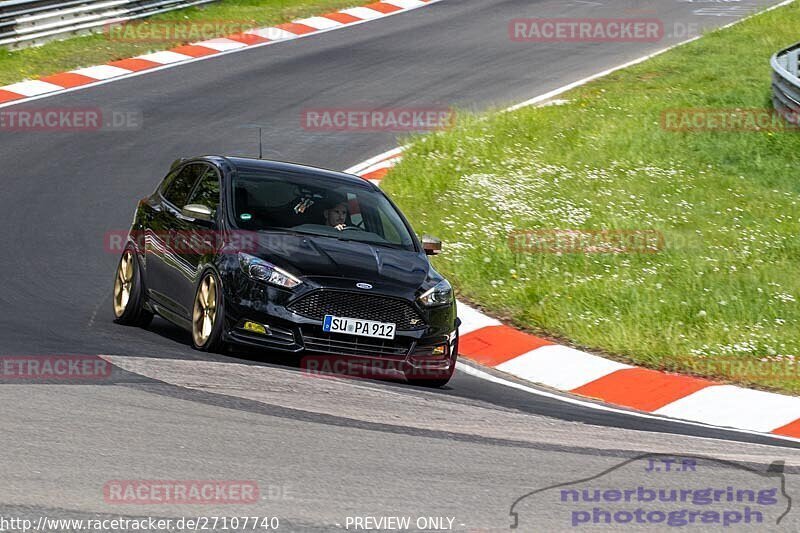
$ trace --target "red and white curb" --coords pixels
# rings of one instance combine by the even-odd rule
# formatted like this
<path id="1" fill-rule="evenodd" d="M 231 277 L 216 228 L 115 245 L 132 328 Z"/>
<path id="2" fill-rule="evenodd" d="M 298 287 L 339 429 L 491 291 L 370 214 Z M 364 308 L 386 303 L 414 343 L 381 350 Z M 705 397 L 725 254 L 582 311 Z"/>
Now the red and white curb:
<path id="1" fill-rule="evenodd" d="M 395 164 L 399 162 L 402 156 L 403 147 L 399 147 L 367 160 L 344 171 L 347 173 L 358 175 L 378 185 L 383 178 Z"/>
<path id="2" fill-rule="evenodd" d="M 529 382 L 638 411 L 714 426 L 800 438 L 800 398 L 723 384 L 704 379 L 632 366 L 551 342 L 507 326 L 463 303 L 457 302 L 461 321 L 459 355 L 484 366 L 498 370 Z M 377 184 L 402 157 L 402 148 L 396 148 L 344 171 L 366 178 Z"/>
<path id="3" fill-rule="evenodd" d="M 48 76 L 35 80 L 28 80 L 0 87 L 0 107 L 18 104 L 27 101 L 150 72 L 241 50 L 286 41 L 354 25 L 412 10 L 432 4 L 440 0 L 383 0 L 363 6 L 298 20 L 271 27 L 253 29 L 245 32 L 181 46 L 169 50 L 150 53 L 101 65 L 87 67 Z"/>

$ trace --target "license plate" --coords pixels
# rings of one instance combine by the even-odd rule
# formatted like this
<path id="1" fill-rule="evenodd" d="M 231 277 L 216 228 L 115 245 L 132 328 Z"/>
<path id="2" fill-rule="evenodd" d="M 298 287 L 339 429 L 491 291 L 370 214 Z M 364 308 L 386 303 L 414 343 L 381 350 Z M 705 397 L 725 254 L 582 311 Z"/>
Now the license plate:
<path id="1" fill-rule="evenodd" d="M 323 325 L 323 332 L 342 333 L 361 336 L 388 339 L 394 339 L 395 335 L 396 324 L 344 317 L 338 317 L 330 315 L 325 315 Z"/>

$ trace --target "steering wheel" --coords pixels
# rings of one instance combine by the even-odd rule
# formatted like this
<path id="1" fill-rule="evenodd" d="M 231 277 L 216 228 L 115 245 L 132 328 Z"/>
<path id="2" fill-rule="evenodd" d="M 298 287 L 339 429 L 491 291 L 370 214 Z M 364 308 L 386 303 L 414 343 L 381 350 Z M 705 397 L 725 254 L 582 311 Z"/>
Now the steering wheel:
<path id="1" fill-rule="evenodd" d="M 365 229 L 358 226 L 350 225 L 343 225 L 339 226 L 334 226 L 340 231 L 351 230 L 366 231 Z"/>

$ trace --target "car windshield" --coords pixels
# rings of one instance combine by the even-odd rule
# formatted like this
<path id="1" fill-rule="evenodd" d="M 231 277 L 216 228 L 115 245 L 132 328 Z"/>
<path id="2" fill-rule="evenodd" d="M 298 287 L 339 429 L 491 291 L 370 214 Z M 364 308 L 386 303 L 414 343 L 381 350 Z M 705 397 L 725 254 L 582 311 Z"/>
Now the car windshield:
<path id="1" fill-rule="evenodd" d="M 406 226 L 394 206 L 380 193 L 365 184 L 349 183 L 316 175 L 304 175 L 296 173 L 247 169 L 240 169 L 233 181 L 233 217 L 238 228 L 254 231 L 278 230 L 323 236 L 415 251 L 413 239 Z"/>

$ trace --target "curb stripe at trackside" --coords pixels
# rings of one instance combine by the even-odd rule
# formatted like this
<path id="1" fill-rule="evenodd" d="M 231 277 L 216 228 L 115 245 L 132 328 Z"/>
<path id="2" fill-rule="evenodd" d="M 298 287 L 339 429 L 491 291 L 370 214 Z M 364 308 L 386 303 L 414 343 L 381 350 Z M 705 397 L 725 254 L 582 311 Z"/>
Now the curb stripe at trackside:
<path id="1" fill-rule="evenodd" d="M 322 16 L 324 17 L 343 24 L 348 24 L 362 20 L 357 17 L 345 13 L 339 12 L 334 13 L 330 13 Z"/>
<path id="2" fill-rule="evenodd" d="M 668 417 L 711 425 L 800 438 L 800 398 L 724 385 L 704 379 L 635 367 L 551 342 L 509 327 L 459 301 L 460 335 L 459 355 L 485 366 L 491 367 L 528 381 L 608 403 Z M 379 182 L 402 157 L 402 146 L 344 171 Z"/>
<path id="3" fill-rule="evenodd" d="M 424 0 L 384 0 L 384 3 L 388 3 L 404 9 L 408 9 L 420 6 L 424 4 Z"/>
<path id="4" fill-rule="evenodd" d="M 317 16 L 299 20 L 296 23 L 319 30 L 329 29 L 340 26 L 343 24 L 330 18 Z"/>
<path id="5" fill-rule="evenodd" d="M 618 405 L 623 405 L 645 411 L 651 412 L 701 389 L 713 385 L 711 381 L 694 377 L 665 373 L 643 368 L 626 368 L 611 373 L 577 388 L 571 389 L 572 393 L 594 398 Z"/>
<path id="6" fill-rule="evenodd" d="M 463 303 L 459 302 L 458 307 L 458 314 L 462 322 L 459 328 L 460 335 L 464 336 L 480 329 L 492 326 L 500 326 L 501 322 L 484 314 L 470 306 Z"/>
<path id="7" fill-rule="evenodd" d="M 240 33 L 229 35 L 226 38 L 240 43 L 245 45 L 245 47 L 253 46 L 271 42 L 270 39 L 262 37 L 254 33 L 250 32 Z"/>
<path id="8" fill-rule="evenodd" d="M 390 13 L 403 9 L 399 7 L 390 3 L 376 2 L 377 3 L 368 4 L 365 8 L 372 9 L 378 11 L 382 13 Z"/>
<path id="9" fill-rule="evenodd" d="M 2 87 L 1 89 L 10 93 L 16 93 L 21 96 L 34 96 L 55 91 L 61 89 L 61 87 L 56 85 L 38 80 L 29 80 Z"/>
<path id="10" fill-rule="evenodd" d="M 109 63 L 109 65 L 118 67 L 132 72 L 136 72 L 158 67 L 161 64 L 139 58 L 130 58 Z"/>
<path id="11" fill-rule="evenodd" d="M 342 10 L 340 12 L 345 14 L 350 15 L 363 20 L 369 20 L 380 17 L 384 14 L 378 11 L 364 7 L 356 7 Z"/>
<path id="12" fill-rule="evenodd" d="M 718 425 L 736 427 L 764 432 L 769 432 L 797 420 L 800 409 L 800 398 L 747 389 L 730 385 L 720 385 L 705 388 L 654 411 L 654 413 L 677 418 L 684 418 Z"/>
<path id="13" fill-rule="evenodd" d="M 176 63 L 191 59 L 191 56 L 171 51 L 160 51 L 153 53 L 137 56 L 137 59 L 142 59 L 162 65 Z"/>
<path id="14" fill-rule="evenodd" d="M 291 34 L 298 35 L 302 35 L 312 33 L 318 31 L 316 28 L 299 23 L 295 22 L 279 24 L 276 28 L 283 30 Z"/>
<path id="15" fill-rule="evenodd" d="M 130 73 L 127 69 L 109 65 L 100 65 L 98 66 L 88 67 L 71 71 L 71 73 L 80 75 L 95 80 L 103 80 L 112 78 Z"/>
<path id="16" fill-rule="evenodd" d="M 267 27 L 269 28 L 252 29 L 244 33 L 256 36 L 267 41 L 278 41 L 290 39 L 296 37 L 296 34 L 290 32 L 284 29 L 276 27 Z"/>
<path id="17" fill-rule="evenodd" d="M 23 97 L 19 94 L 2 89 L 0 89 L 0 103 L 10 102 L 12 101 L 21 99 Z"/>
<path id="18" fill-rule="evenodd" d="M 42 81 L 66 88 L 79 86 L 94 82 L 97 80 L 84 75 L 71 72 L 67 72 L 41 78 Z"/>
<path id="19" fill-rule="evenodd" d="M 367 166 L 365 166 L 357 171 L 358 175 L 373 182 L 377 185 L 379 184 L 389 171 L 399 160 L 399 158 L 395 156 L 390 156 L 376 161 L 369 161 Z"/>
<path id="20" fill-rule="evenodd" d="M 793 437 L 800 438 L 800 419 L 798 419 L 784 426 L 777 428 L 771 432 L 775 434 Z"/>
<path id="21" fill-rule="evenodd" d="M 305 18 L 271 27 L 254 29 L 246 32 L 201 42 L 183 45 L 168 51 L 162 51 L 110 62 L 105 65 L 93 66 L 48 76 L 38 80 L 28 80 L 0 87 L 0 105 L 5 106 L 18 104 L 30 99 L 49 96 L 119 78 L 127 77 L 146 70 L 197 60 L 216 55 L 236 52 L 251 46 L 263 45 L 336 29 L 380 18 L 425 6 L 439 0 L 387 0 L 323 15 Z"/>
<path id="22" fill-rule="evenodd" d="M 217 38 L 196 43 L 194 44 L 222 52 L 246 47 L 247 45 L 241 42 L 226 38 Z"/>
<path id="23" fill-rule="evenodd" d="M 630 368 L 631 366 L 583 352 L 569 347 L 557 345 L 546 345 L 515 358 L 496 367 L 500 370 L 532 382 L 543 384 L 561 390 L 571 390 L 622 369 Z"/>
<path id="24" fill-rule="evenodd" d="M 459 343 L 459 352 L 465 355 L 470 359 L 486 366 L 494 367 L 505 363 L 527 353 L 547 345 L 551 343 L 504 325 L 484 327 L 463 336 Z"/>
<path id="25" fill-rule="evenodd" d="M 174 48 L 170 51 L 192 57 L 201 57 L 218 53 L 218 50 L 200 45 L 194 44 L 196 45 L 185 45 Z"/>

